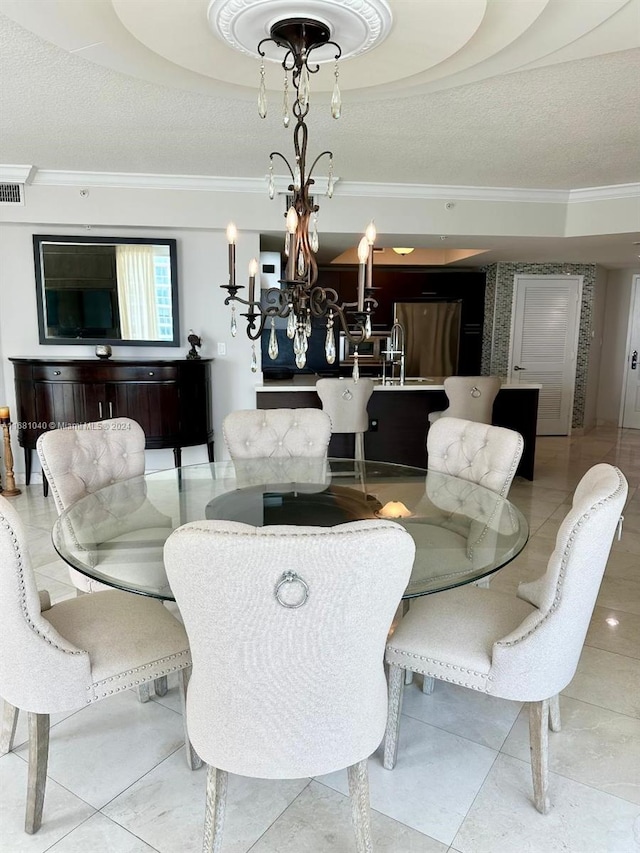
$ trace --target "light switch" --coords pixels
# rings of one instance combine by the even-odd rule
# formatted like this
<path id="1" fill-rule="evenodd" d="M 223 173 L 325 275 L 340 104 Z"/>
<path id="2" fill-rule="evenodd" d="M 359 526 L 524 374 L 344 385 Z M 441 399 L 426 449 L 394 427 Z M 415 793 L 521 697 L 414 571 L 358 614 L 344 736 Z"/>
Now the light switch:
<path id="1" fill-rule="evenodd" d="M 218 342 L 217 347 L 217 352 L 218 356 L 226 356 L 226 343 L 224 342 Z"/>

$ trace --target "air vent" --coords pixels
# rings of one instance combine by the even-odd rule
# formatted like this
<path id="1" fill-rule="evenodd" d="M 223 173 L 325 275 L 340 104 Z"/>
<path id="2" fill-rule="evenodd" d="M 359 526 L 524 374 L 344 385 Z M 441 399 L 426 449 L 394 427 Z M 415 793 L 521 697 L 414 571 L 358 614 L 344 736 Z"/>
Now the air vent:
<path id="1" fill-rule="evenodd" d="M 23 190 L 23 185 L 19 183 L 0 183 L 0 204 L 15 204 L 24 205 Z"/>

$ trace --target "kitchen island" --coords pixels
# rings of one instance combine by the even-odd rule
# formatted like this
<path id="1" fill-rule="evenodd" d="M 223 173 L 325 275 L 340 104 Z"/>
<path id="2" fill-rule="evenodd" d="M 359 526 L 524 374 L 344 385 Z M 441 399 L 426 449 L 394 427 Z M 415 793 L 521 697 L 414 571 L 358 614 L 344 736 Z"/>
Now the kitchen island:
<path id="1" fill-rule="evenodd" d="M 365 435 L 365 454 L 368 459 L 427 468 L 426 439 L 429 412 L 446 409 L 448 403 L 443 384 L 443 378 L 406 379 L 404 385 L 383 385 L 377 382 L 368 406 L 369 430 Z M 533 481 L 534 475 L 537 412 L 540 385 L 504 382 L 494 402 L 492 424 L 520 431 L 524 440 L 524 452 L 516 474 Z M 263 409 L 282 408 L 322 408 L 315 389 L 315 376 L 297 376 L 290 380 L 265 380 L 263 384 L 256 386 L 256 406 Z M 353 458 L 354 436 L 333 435 L 329 448 L 329 456 Z"/>

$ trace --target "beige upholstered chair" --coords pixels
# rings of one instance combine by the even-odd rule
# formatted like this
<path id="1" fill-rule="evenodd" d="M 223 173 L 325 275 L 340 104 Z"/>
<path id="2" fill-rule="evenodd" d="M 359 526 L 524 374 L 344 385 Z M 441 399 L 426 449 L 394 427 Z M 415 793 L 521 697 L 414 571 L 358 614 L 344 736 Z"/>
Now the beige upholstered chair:
<path id="1" fill-rule="evenodd" d="M 58 429 L 45 432 L 38 438 L 36 447 L 43 472 L 49 483 L 58 515 L 86 496 L 110 484 L 142 475 L 145 469 L 145 434 L 138 423 L 128 418 L 117 418 L 78 426 Z M 108 589 L 105 585 L 93 580 L 70 567 L 69 572 L 72 583 L 83 592 Z"/>
<path id="2" fill-rule="evenodd" d="M 327 413 L 331 421 L 331 434 L 355 434 L 355 447 L 354 458 L 359 461 L 365 461 L 364 442 L 364 434 L 369 428 L 367 406 L 374 388 L 373 380 L 366 378 L 361 378 L 356 381 L 352 379 L 322 378 L 316 381 L 316 391 L 321 401 L 323 410 Z"/>
<path id="3" fill-rule="evenodd" d="M 0 694 L 5 699 L 0 755 L 12 750 L 19 709 L 28 712 L 29 730 L 29 770 L 25 830 L 35 834 L 41 825 L 47 770 L 50 713 L 76 710 L 114 694 L 179 671 L 183 689 L 189 676 L 191 661 L 187 637 L 183 627 L 157 600 L 114 590 L 85 595 L 52 605 L 46 592 L 38 593 L 27 549 L 25 533 L 17 513 L 5 498 L 0 497 L 0 634 L 2 649 L 0 660 Z M 187 742 L 187 754 L 192 768 L 202 764 Z"/>
<path id="4" fill-rule="evenodd" d="M 597 464 L 586 473 L 575 490 L 572 507 L 560 527 L 545 574 L 537 580 L 519 585 L 517 597 L 472 586 L 457 588 L 415 601 L 387 645 L 386 660 L 389 665 L 389 719 L 385 742 L 384 765 L 389 770 L 395 765 L 403 685 L 403 670 L 408 667 L 419 672 L 501 698 L 530 703 L 530 733 L 535 807 L 544 814 L 549 808 L 547 760 L 549 724 L 554 732 L 560 729 L 558 695 L 574 676 L 611 546 L 628 491 L 627 480 L 617 468 L 607 464 Z"/>
<path id="5" fill-rule="evenodd" d="M 232 522 L 215 521 L 190 523 L 173 532 L 165 546 L 166 570 L 182 613 L 192 649 L 193 671 L 187 698 L 187 727 L 195 749 L 208 766 L 204 851 L 220 850 L 227 772 L 258 778 L 296 778 L 314 776 L 347 767 L 359 853 L 371 851 L 366 758 L 379 746 L 386 724 L 386 683 L 383 665 L 384 646 L 391 622 L 410 575 L 415 547 L 410 535 L 394 522 L 366 520 L 325 528 L 282 526 L 259 528 Z"/>
<path id="6" fill-rule="evenodd" d="M 430 428 L 427 438 L 428 469 L 455 476 L 486 487 L 502 496 L 507 496 L 522 454 L 524 443 L 521 435 L 513 430 L 451 417 L 438 419 Z"/>
<path id="7" fill-rule="evenodd" d="M 45 432 L 38 438 L 36 446 L 43 472 L 50 484 L 58 515 L 80 500 L 108 485 L 125 481 L 143 474 L 145 469 L 145 434 L 138 423 L 128 418 L 115 418 L 87 424 Z M 143 536 L 140 512 L 146 513 L 145 528 L 164 528 L 163 542 L 172 526 L 171 520 L 145 504 L 144 484 L 141 493 L 137 504 L 134 508 L 130 494 L 127 495 L 127 513 L 135 509 L 137 513 L 132 519 L 137 536 Z M 112 588 L 86 576 L 70 567 L 69 572 L 71 581 L 80 592 L 92 592 Z M 96 518 L 102 513 L 108 516 L 117 511 L 117 505 L 113 500 L 110 506 L 103 506 L 97 499 Z M 149 688 L 147 683 L 138 690 L 141 702 L 149 699 Z M 158 695 L 166 694 L 166 679 L 162 679 L 154 686 Z M 156 556 L 161 560 L 161 549 Z M 123 533 L 121 522 L 118 526 Z"/>
<path id="8" fill-rule="evenodd" d="M 263 459 L 268 458 L 307 457 L 319 458 L 326 457 L 331 431 L 329 418 L 319 409 L 296 408 L 298 409 L 269 409 L 241 410 L 233 412 L 226 416 L 223 422 L 223 431 L 224 439 L 232 459 Z"/>
<path id="9" fill-rule="evenodd" d="M 428 416 L 429 424 L 433 423 L 443 416 L 454 417 L 487 424 L 492 423 L 492 409 L 495 398 L 501 386 L 501 378 L 494 376 L 449 376 L 444 381 L 444 389 L 449 401 L 449 407 L 442 411 L 431 412 Z"/>

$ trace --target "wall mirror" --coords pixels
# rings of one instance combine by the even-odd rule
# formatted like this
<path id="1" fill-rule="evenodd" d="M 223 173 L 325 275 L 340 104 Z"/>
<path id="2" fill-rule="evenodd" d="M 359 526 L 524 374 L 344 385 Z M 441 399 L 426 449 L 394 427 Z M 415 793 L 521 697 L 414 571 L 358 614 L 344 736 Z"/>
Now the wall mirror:
<path id="1" fill-rule="evenodd" d="M 39 338 L 41 344 L 89 344 L 179 346 L 178 289 L 176 239 L 122 238 L 33 235 L 36 280 Z"/>

